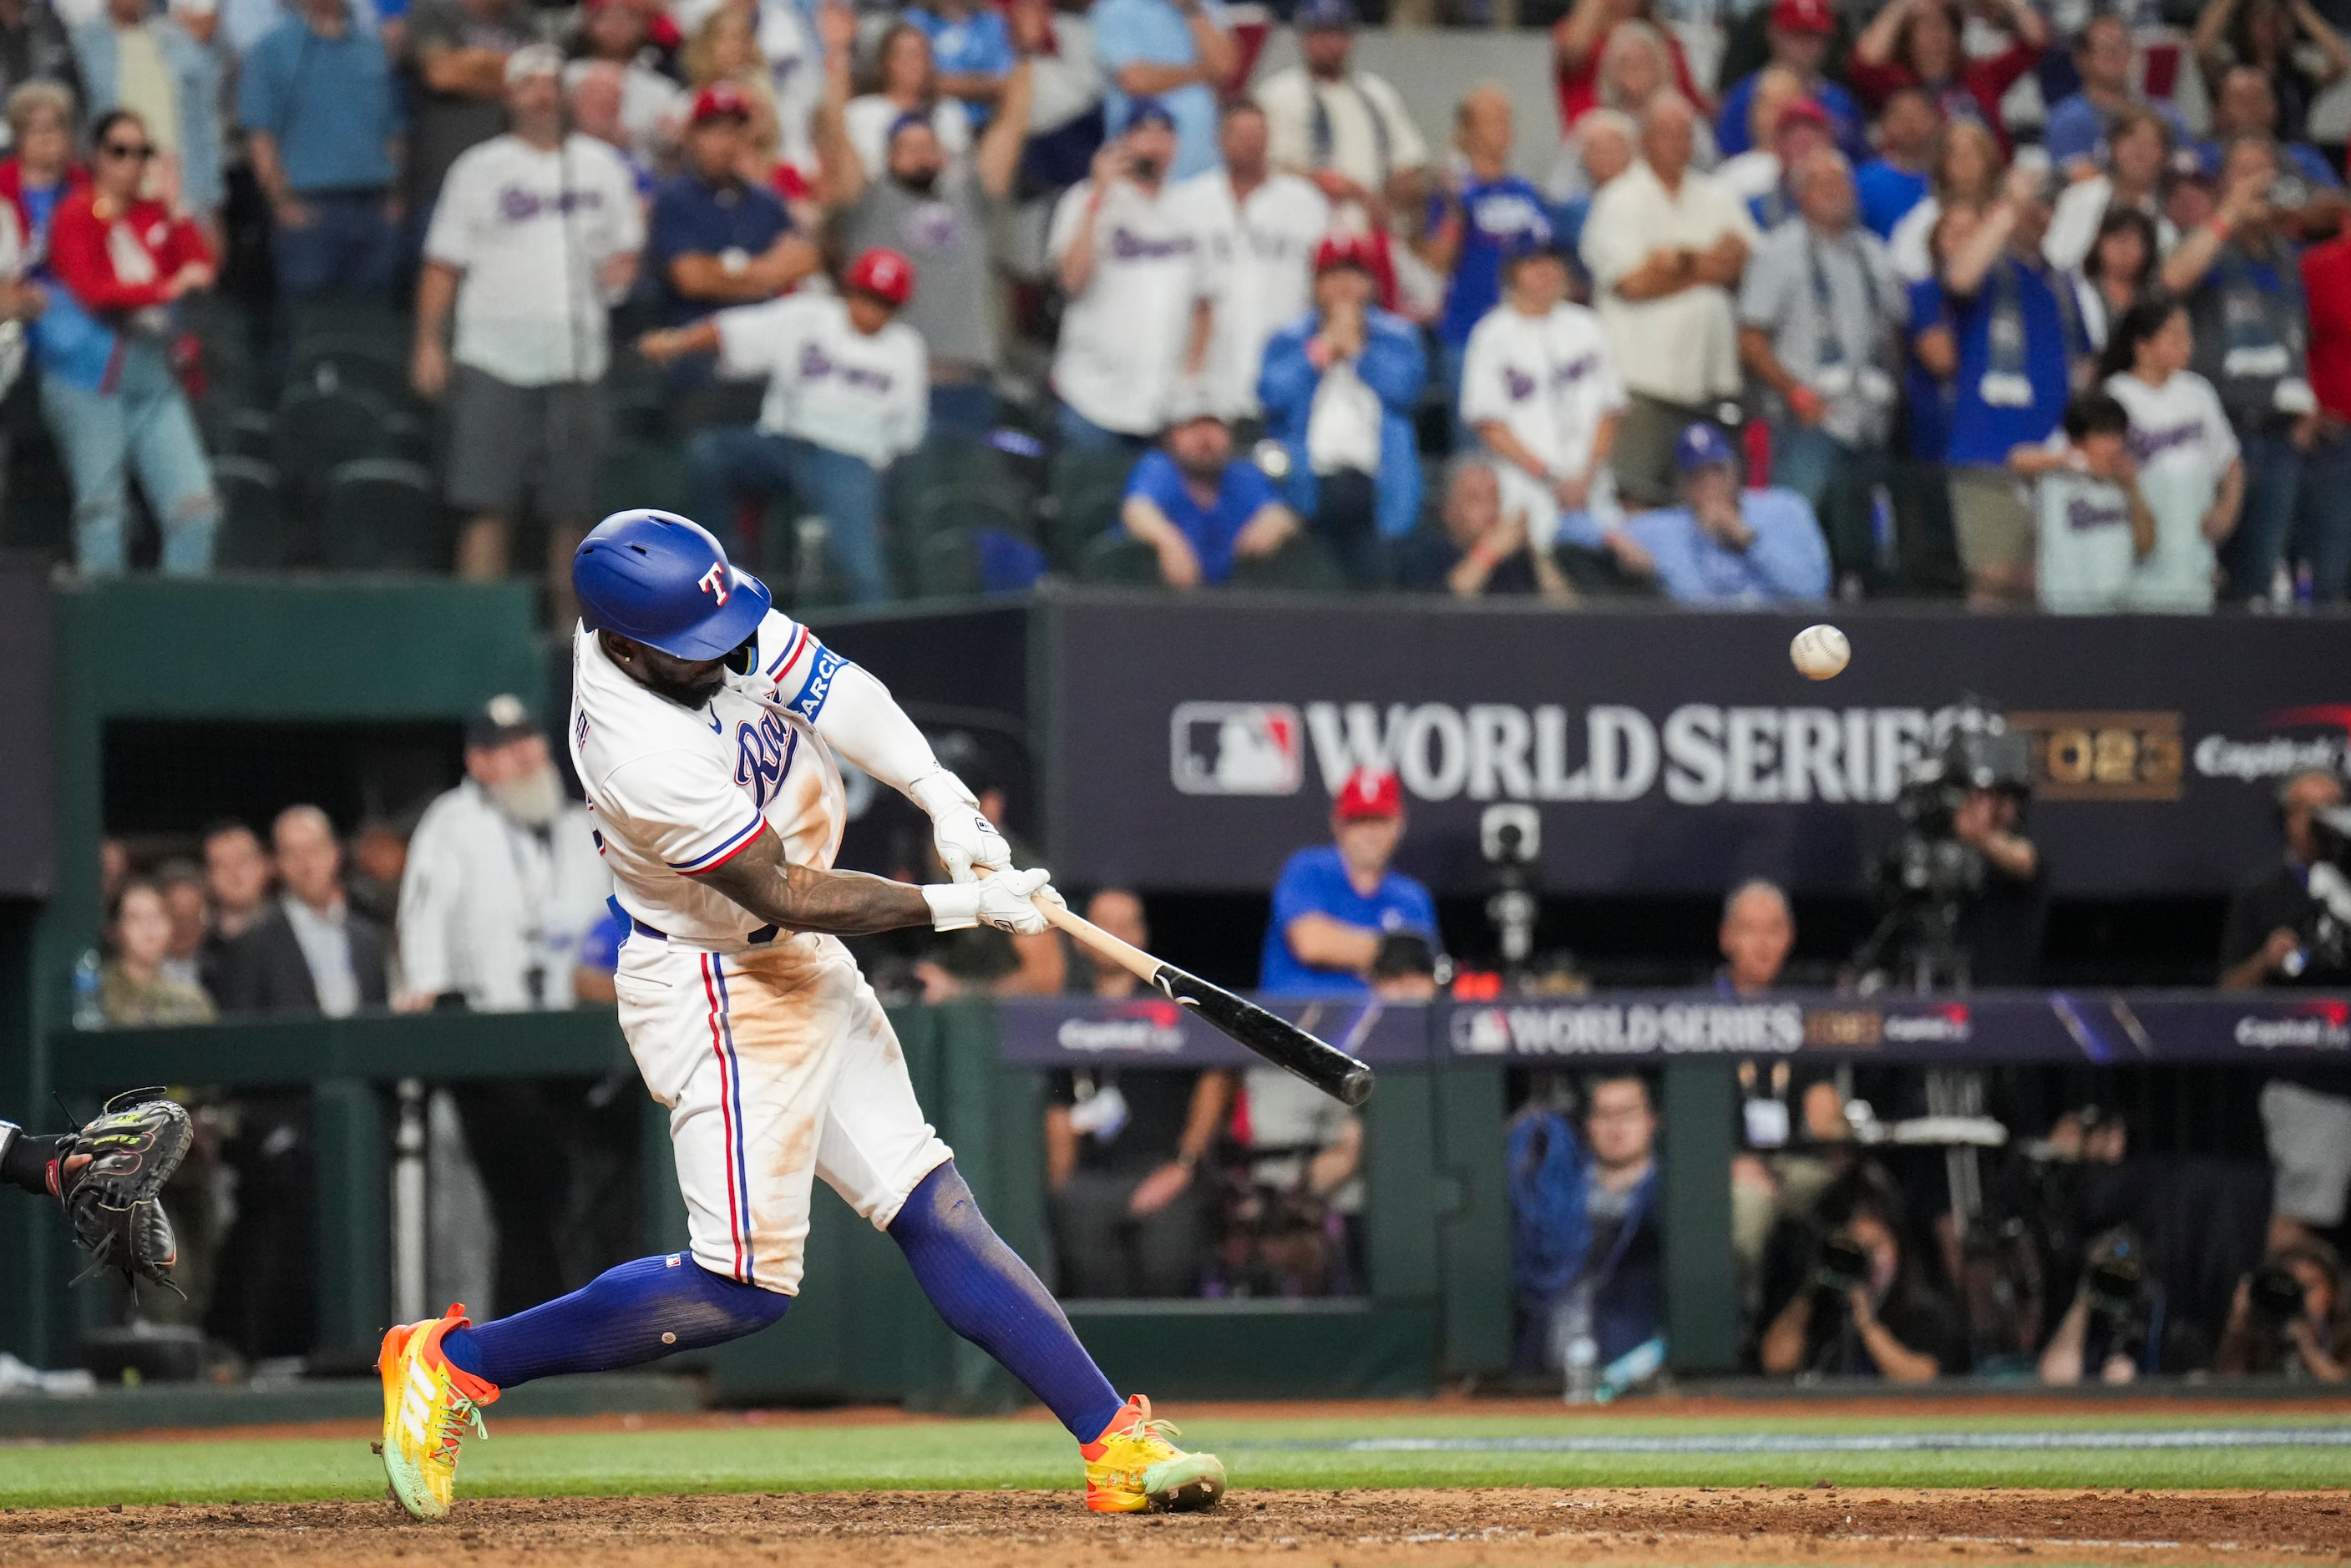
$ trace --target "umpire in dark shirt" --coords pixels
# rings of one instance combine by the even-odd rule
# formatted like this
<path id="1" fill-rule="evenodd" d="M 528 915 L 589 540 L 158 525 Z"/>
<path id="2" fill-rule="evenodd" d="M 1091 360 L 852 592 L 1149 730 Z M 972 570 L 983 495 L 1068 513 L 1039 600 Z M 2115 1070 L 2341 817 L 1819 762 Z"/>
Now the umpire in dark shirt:
<path id="1" fill-rule="evenodd" d="M 2312 823 L 2316 813 L 2342 805 L 2344 786 L 2335 774 L 2312 768 L 2288 775 L 2274 797 L 2285 851 L 2282 861 L 2238 887 L 2228 904 L 2218 984 L 2221 990 L 2248 990 L 2296 983 L 2298 960 L 2318 909 L 2308 889 L 2309 870 L 2316 854 Z"/>

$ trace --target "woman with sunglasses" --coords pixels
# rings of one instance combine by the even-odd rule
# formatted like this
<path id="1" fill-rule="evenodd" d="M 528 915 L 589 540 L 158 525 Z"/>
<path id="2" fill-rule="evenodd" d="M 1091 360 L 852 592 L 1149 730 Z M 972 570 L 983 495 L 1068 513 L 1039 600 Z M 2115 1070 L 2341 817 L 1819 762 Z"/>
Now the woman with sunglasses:
<path id="1" fill-rule="evenodd" d="M 162 570 L 170 575 L 198 575 L 209 570 L 218 507 L 203 447 L 171 362 L 171 305 L 190 293 L 212 286 L 215 270 L 207 243 L 187 216 L 140 192 L 155 149 L 139 115 L 119 109 L 100 117 L 93 130 L 92 182 L 60 200 L 50 225 L 48 259 L 57 284 L 39 334 L 44 411 L 74 483 L 76 562 L 84 575 L 115 575 L 124 570 L 128 479 L 134 471 L 162 528 Z"/>

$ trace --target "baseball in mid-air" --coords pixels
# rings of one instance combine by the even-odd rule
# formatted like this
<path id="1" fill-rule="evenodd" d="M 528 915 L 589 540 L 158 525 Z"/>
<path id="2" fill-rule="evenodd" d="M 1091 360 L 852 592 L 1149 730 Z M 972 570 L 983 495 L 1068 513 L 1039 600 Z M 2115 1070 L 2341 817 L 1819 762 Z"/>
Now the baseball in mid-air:
<path id="1" fill-rule="evenodd" d="M 1824 680 L 1834 677 L 1846 668 L 1851 653 L 1848 639 L 1838 628 L 1825 624 L 1817 624 L 1802 629 L 1792 641 L 1790 651 L 1792 661 L 1798 671 L 1810 680 Z"/>

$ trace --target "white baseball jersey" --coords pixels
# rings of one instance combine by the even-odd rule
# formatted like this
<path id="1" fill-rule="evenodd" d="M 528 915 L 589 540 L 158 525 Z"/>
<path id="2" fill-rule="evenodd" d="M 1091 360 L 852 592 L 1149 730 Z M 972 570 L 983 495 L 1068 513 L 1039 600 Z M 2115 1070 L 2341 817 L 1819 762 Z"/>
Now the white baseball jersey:
<path id="1" fill-rule="evenodd" d="M 2156 523 L 2156 546 L 2136 567 L 2130 597 L 2134 607 L 2153 610 L 2209 611 L 2215 602 L 2216 551 L 2203 535 L 2203 521 L 2231 465 L 2240 458 L 2239 441 L 2210 383 L 2194 372 L 2179 371 L 2157 388 L 2126 372 L 2109 378 L 2104 386 L 2128 411 L 2131 426 L 2129 439 L 2142 495 Z"/>
<path id="2" fill-rule="evenodd" d="M 1272 333 L 1311 308 L 1314 254 L 1332 224 L 1329 202 L 1312 183 L 1293 174 L 1272 173 L 1242 202 L 1235 202 L 1229 177 L 1220 169 L 1185 181 L 1178 190 L 1197 202 L 1214 234 L 1220 275 L 1207 373 L 1219 409 L 1232 418 L 1253 417 L 1261 411 L 1257 389 L 1264 348 Z"/>
<path id="3" fill-rule="evenodd" d="M 1489 421 L 1502 424 L 1557 476 L 1583 476 L 1592 471 L 1593 449 L 1604 420 L 1625 408 L 1626 398 L 1605 335 L 1593 311 L 1563 302 L 1540 320 L 1525 317 L 1505 302 L 1479 321 L 1465 347 L 1459 416 L 1471 428 Z M 1563 524 L 1552 490 L 1511 462 L 1496 462 L 1505 512 L 1523 513 L 1537 547 L 1548 548 Z M 1604 468 L 1594 478 L 1589 507 L 1614 519 L 1613 485 Z M 1598 526 L 1580 516 L 1567 530 L 1575 543 L 1592 544 Z"/>
<path id="4" fill-rule="evenodd" d="M 1104 194 L 1094 229 L 1094 271 L 1086 286 L 1066 302 L 1051 377 L 1055 391 L 1077 412 L 1098 426 L 1131 434 L 1156 435 L 1184 367 L 1196 301 L 1213 300 L 1222 288 L 1214 234 L 1197 200 L 1172 183 L 1151 194 L 1131 181 L 1119 180 Z M 1070 249 L 1094 191 L 1091 180 L 1066 192 L 1054 211 L 1048 239 L 1048 255 L 1056 267 Z"/>
<path id="5" fill-rule="evenodd" d="M 703 711 L 691 710 L 635 683 L 583 628 L 575 635 L 575 701 L 569 741 L 622 909 L 633 919 L 615 974 L 621 1024 L 649 1091 L 667 1107 L 695 1262 L 713 1272 L 789 1294 L 799 1286 L 813 1179 L 820 1176 L 860 1214 L 884 1230 L 917 1183 L 952 1154 L 924 1118 L 888 1019 L 843 945 L 832 936 L 779 931 L 699 879 L 772 828 L 791 862 L 830 869 L 847 815 L 839 767 L 814 727 L 844 661 L 786 616 L 771 611 L 760 625 L 754 673 L 728 680 Z"/>
<path id="6" fill-rule="evenodd" d="M 928 360 L 923 337 L 904 322 L 893 319 L 871 335 L 856 329 L 844 301 L 833 296 L 802 293 L 718 312 L 711 318 L 720 339 L 720 373 L 730 376 L 765 375 L 768 380 L 758 428 L 853 455 L 881 469 L 920 444 L 926 428 L 929 393 Z"/>

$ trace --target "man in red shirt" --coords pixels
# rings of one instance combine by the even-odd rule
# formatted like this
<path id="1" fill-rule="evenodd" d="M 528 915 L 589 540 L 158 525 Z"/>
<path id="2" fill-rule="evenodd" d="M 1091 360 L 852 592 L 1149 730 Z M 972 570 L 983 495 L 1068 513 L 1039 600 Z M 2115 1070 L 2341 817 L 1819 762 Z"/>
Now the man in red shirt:
<path id="1" fill-rule="evenodd" d="M 2309 327 L 2307 357 L 2310 381 L 2318 405 L 2318 432 L 2304 456 L 2297 530 L 2313 567 L 2314 597 L 2325 602 L 2342 602 L 2351 576 L 2351 226 L 2332 240 L 2304 251 L 2301 263 Z"/>

